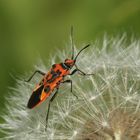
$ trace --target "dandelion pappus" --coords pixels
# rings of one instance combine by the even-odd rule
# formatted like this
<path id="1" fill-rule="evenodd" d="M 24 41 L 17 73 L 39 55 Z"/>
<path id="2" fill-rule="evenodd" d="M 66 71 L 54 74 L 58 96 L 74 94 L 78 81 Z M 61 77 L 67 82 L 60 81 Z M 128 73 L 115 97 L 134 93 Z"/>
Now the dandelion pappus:
<path id="1" fill-rule="evenodd" d="M 71 59 L 65 59 L 65 61 L 61 63 L 55 64 L 53 64 L 49 72 L 47 73 L 45 73 L 39 70 L 36 70 L 27 81 L 24 82 L 29 82 L 33 77 L 36 73 L 38 73 L 42 75 L 43 77 L 41 81 L 37 84 L 35 89 L 33 90 L 32 95 L 31 95 L 27 105 L 28 108 L 31 109 L 35 107 L 41 103 L 45 100 L 52 95 L 51 99 L 49 100 L 47 113 L 46 118 L 46 129 L 47 127 L 48 117 L 49 115 L 50 105 L 52 101 L 53 101 L 57 94 L 59 89 L 60 84 L 63 83 L 70 83 L 71 85 L 71 91 L 73 95 L 77 97 L 72 91 L 72 80 L 64 80 L 64 78 L 68 75 L 72 75 L 76 73 L 76 72 L 80 72 L 78 73 L 84 76 L 87 75 L 94 75 L 92 74 L 88 74 L 79 69 L 76 64 L 75 64 L 78 57 L 80 53 L 88 47 L 90 46 L 89 44 L 87 45 L 79 51 L 75 57 L 74 56 L 74 52 L 73 35 L 73 28 L 71 28 L 71 38 L 72 50 L 72 54 Z M 73 67 L 74 65 L 75 67 L 75 68 L 71 73 L 70 71 Z M 55 93 L 53 93 L 54 89 L 56 89 Z"/>

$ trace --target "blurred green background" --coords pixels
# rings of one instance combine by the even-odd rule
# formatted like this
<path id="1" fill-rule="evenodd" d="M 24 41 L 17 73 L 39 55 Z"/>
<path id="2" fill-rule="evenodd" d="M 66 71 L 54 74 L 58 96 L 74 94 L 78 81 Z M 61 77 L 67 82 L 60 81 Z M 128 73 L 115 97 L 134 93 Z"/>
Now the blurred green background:
<path id="1" fill-rule="evenodd" d="M 47 62 L 49 57 L 54 54 L 56 49 L 65 49 L 66 45 L 70 42 L 69 38 L 70 34 L 70 26 L 73 25 L 75 34 L 75 42 L 78 46 L 84 43 L 94 42 L 94 40 L 103 36 L 105 32 L 112 35 L 125 32 L 129 35 L 133 34 L 139 38 L 140 34 L 140 0 L 0 0 L 0 110 L 4 109 L 4 101 L 3 97 L 7 95 L 10 91 L 8 87 L 15 87 L 15 80 L 13 77 L 17 77 L 22 76 L 32 70 L 34 65 L 38 60 L 39 56 L 45 61 Z"/>

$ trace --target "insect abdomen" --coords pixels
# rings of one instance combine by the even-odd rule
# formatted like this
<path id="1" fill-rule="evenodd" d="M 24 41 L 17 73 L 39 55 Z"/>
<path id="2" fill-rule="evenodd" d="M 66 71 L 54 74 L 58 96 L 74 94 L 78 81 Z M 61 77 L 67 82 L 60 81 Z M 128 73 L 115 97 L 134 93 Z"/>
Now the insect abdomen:
<path id="1" fill-rule="evenodd" d="M 40 99 L 41 94 L 44 87 L 44 85 L 41 85 L 38 89 L 33 92 L 28 102 L 27 107 L 31 109 L 37 105 L 41 100 Z"/>

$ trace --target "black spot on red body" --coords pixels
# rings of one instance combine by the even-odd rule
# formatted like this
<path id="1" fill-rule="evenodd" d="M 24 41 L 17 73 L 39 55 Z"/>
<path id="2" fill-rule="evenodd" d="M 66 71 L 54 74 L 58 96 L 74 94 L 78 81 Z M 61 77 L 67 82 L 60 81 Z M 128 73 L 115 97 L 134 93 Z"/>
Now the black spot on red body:
<path id="1" fill-rule="evenodd" d="M 55 70 L 51 70 L 52 77 L 48 80 L 47 81 L 48 83 L 52 83 L 53 82 L 60 76 L 61 72 L 60 70 L 54 71 Z"/>
<path id="2" fill-rule="evenodd" d="M 58 70 L 55 72 L 59 75 L 61 75 L 62 72 L 59 70 Z"/>
<path id="3" fill-rule="evenodd" d="M 51 73 L 53 75 L 56 73 L 52 68 Z"/>
<path id="4" fill-rule="evenodd" d="M 51 89 L 49 85 L 45 87 L 44 90 L 47 94 Z"/>
<path id="5" fill-rule="evenodd" d="M 27 106 L 30 110 L 31 109 L 35 106 L 40 102 L 40 98 L 42 91 L 44 87 L 44 85 L 40 86 L 39 88 L 33 92 L 28 102 Z"/>

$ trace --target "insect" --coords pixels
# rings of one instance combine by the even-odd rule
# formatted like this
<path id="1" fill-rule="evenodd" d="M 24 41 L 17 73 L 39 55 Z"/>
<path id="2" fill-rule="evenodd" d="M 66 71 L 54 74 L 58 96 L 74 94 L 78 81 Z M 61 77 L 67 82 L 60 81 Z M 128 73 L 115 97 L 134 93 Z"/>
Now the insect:
<path id="1" fill-rule="evenodd" d="M 30 97 L 28 102 L 27 105 L 28 108 L 31 109 L 35 107 L 51 96 L 51 99 L 49 99 L 48 106 L 48 108 L 46 116 L 46 127 L 47 129 L 47 125 L 49 114 L 51 102 L 54 100 L 58 92 L 60 84 L 65 83 L 70 83 L 71 85 L 71 91 L 73 95 L 77 97 L 72 91 L 72 80 L 65 80 L 65 77 L 68 75 L 72 75 L 76 73 L 76 72 L 80 72 L 78 73 L 84 76 L 87 75 L 94 75 L 92 74 L 88 74 L 79 69 L 76 64 L 76 61 L 80 53 L 91 45 L 87 45 L 79 51 L 75 57 L 74 56 L 74 51 L 73 34 L 73 29 L 71 26 L 71 38 L 72 54 L 71 59 L 65 59 L 65 61 L 57 64 L 53 64 L 49 72 L 47 73 L 43 72 L 39 70 L 37 70 L 31 75 L 29 79 L 24 82 L 29 82 L 34 76 L 37 73 L 41 74 L 43 77 L 39 83 L 38 83 L 33 91 L 31 96 Z M 75 65 L 75 69 L 72 72 L 70 71 Z M 54 92 L 52 91 L 57 90 Z"/>

